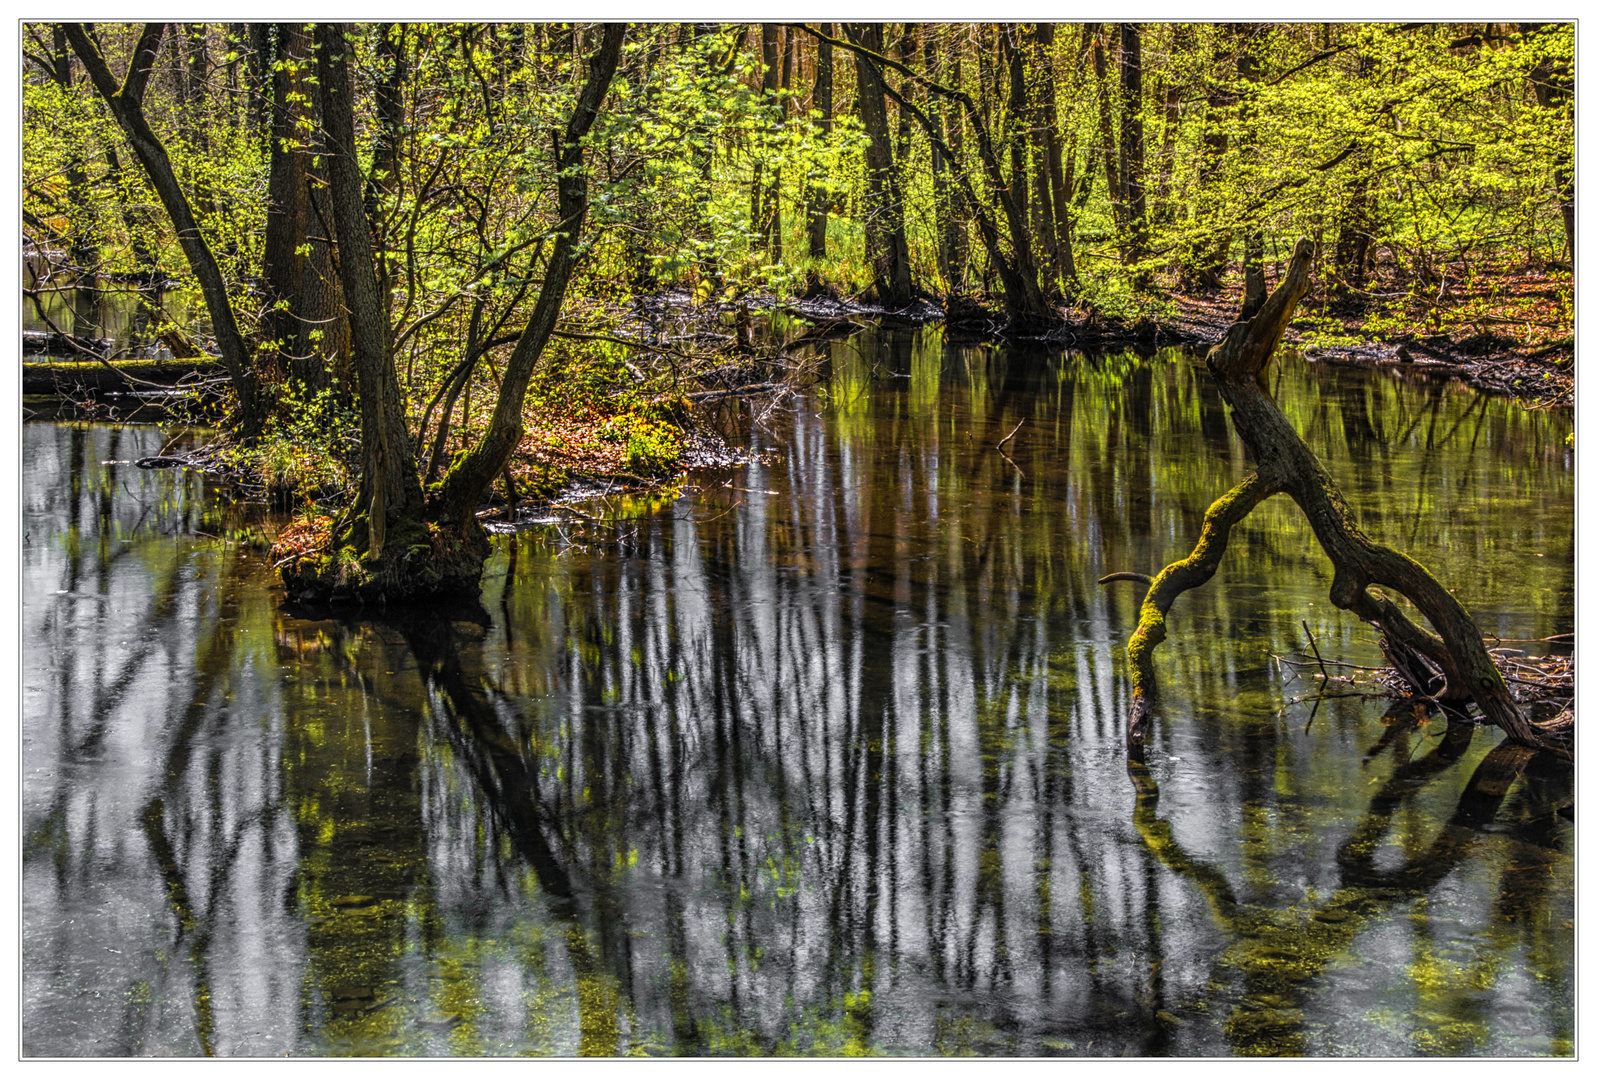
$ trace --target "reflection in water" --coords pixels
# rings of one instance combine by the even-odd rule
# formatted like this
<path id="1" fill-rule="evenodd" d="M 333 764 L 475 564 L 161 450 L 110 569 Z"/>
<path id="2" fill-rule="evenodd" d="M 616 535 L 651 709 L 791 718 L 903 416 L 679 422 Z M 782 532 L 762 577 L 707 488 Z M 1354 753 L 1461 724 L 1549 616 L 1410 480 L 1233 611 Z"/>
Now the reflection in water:
<path id="1" fill-rule="evenodd" d="M 1289 504 L 1267 503 L 1237 533 L 1227 567 L 1178 606 L 1160 663 L 1164 705 L 1144 765 L 1121 752 L 1126 692 L 1116 661 L 1140 597 L 1093 584 L 1108 570 L 1154 568 L 1189 549 L 1206 505 L 1247 467 L 1201 368 L 1173 354 L 1087 358 L 949 346 L 926 333 L 840 342 L 818 393 L 749 439 L 776 454 L 732 476 L 707 476 L 581 548 L 533 533 L 504 544 L 488 571 L 481 608 L 341 619 L 284 607 L 264 558 L 226 539 L 237 524 L 193 479 L 118 465 L 159 448 L 154 429 L 33 425 L 25 429 L 24 1046 L 30 1054 L 1479 1054 L 1572 1052 L 1572 829 L 1551 811 L 1569 792 L 1568 770 L 1498 743 L 1497 733 L 1340 699 L 1288 713 L 1268 654 L 1297 647 L 1305 615 L 1323 649 L 1360 663 L 1376 655 L 1367 631 L 1327 605 L 1328 571 Z M 1571 629 L 1572 481 L 1556 420 L 1436 386 L 1287 366 L 1279 395 L 1382 539 L 1440 566 L 1492 632 L 1531 639 Z M 1006 460 L 993 445 L 1025 417 Z"/>

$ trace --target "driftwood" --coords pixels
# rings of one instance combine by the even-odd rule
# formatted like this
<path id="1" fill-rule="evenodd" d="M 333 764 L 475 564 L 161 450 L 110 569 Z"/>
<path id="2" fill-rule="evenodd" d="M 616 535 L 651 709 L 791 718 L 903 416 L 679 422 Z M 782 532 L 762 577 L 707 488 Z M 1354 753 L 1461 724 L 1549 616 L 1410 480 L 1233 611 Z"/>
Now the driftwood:
<path id="1" fill-rule="evenodd" d="M 1546 725 L 1533 724 L 1512 696 L 1477 627 L 1458 600 L 1413 558 L 1373 542 L 1360 528 L 1334 480 L 1271 399 L 1260 376 L 1308 288 L 1314 245 L 1300 239 L 1285 277 L 1252 318 L 1237 320 L 1206 358 L 1237 430 L 1258 465 L 1255 472 L 1209 506 L 1197 545 L 1189 556 L 1164 568 L 1151 582 L 1127 651 L 1134 693 L 1127 731 L 1128 748 L 1135 753 L 1146 740 L 1155 690 L 1152 651 L 1166 636 L 1166 617 L 1172 604 L 1184 592 L 1208 582 L 1219 565 L 1233 528 L 1266 498 L 1284 492 L 1300 506 L 1335 570 L 1330 595 L 1332 603 L 1380 629 L 1389 661 L 1412 670 L 1418 657 L 1441 678 L 1415 688 L 1440 703 L 1460 707 L 1473 701 L 1487 721 L 1500 727 L 1516 742 L 1532 746 L 1553 745 L 1572 737 L 1572 712 Z M 1416 624 L 1376 587 L 1386 588 L 1410 600 L 1435 630 Z M 1125 580 L 1129 575 L 1111 575 L 1102 580 Z"/>

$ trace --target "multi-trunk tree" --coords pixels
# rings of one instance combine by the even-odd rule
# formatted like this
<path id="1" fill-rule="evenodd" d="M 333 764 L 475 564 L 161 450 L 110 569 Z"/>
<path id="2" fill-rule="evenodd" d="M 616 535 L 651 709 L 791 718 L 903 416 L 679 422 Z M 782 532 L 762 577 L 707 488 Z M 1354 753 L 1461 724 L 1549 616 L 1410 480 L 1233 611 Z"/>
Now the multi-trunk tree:
<path id="1" fill-rule="evenodd" d="M 117 81 L 89 27 L 68 23 L 63 29 L 159 194 L 201 288 L 219 349 L 239 397 L 241 434 L 256 434 L 265 420 L 265 397 L 259 389 L 257 348 L 279 355 L 309 312 L 326 311 L 330 294 L 347 315 L 350 355 L 360 419 L 359 492 L 333 531 L 325 550 L 294 561 L 284 571 L 292 590 L 303 596 L 405 600 L 442 591 L 474 593 L 489 546 L 474 513 L 520 441 L 525 390 L 553 332 L 572 275 L 583 253 L 590 191 L 584 147 L 621 60 L 624 24 L 604 25 L 570 116 L 552 141 L 553 212 L 539 231 L 547 249 L 536 299 L 505 363 L 492 422 L 425 493 L 396 358 L 384 262 L 373 238 L 373 219 L 381 223 L 385 182 L 398 167 L 384 149 L 396 139 L 392 121 L 378 125 L 377 168 L 364 176 L 355 120 L 357 90 L 349 72 L 354 47 L 343 24 L 321 23 L 308 41 L 302 27 L 279 26 L 272 109 L 276 193 L 267 237 L 272 256 L 264 282 L 273 310 L 287 316 L 262 320 L 256 342 L 247 342 L 218 262 L 166 151 L 144 114 L 144 92 L 165 27 L 158 23 L 144 28 L 124 79 Z M 316 244 L 335 249 L 336 280 L 317 277 Z M 317 238 L 290 248 L 283 236 Z M 380 92 L 398 93 L 380 78 Z M 307 77 L 313 52 L 316 78 Z M 308 277 L 323 289 L 304 288 Z"/>

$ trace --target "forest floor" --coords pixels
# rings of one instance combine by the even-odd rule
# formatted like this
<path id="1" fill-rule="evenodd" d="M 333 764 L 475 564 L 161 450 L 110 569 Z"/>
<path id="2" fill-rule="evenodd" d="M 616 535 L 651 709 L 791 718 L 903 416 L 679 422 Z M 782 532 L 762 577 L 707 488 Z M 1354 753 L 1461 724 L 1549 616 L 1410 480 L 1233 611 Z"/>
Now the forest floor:
<path id="1" fill-rule="evenodd" d="M 1509 270 L 1480 270 L 1450 285 L 1444 279 L 1430 296 L 1412 292 L 1369 293 L 1361 299 L 1330 301 L 1322 294 L 1306 297 L 1283 341 L 1311 357 L 1354 363 L 1408 363 L 1449 369 L 1470 384 L 1486 391 L 1513 395 L 1531 407 L 1573 405 L 1574 380 L 1573 289 L 1568 269 L 1539 266 Z M 1242 289 L 1239 285 L 1207 293 L 1167 293 L 1165 298 L 1175 311 L 1164 323 L 1175 334 L 1205 344 L 1219 340 L 1241 307 Z"/>

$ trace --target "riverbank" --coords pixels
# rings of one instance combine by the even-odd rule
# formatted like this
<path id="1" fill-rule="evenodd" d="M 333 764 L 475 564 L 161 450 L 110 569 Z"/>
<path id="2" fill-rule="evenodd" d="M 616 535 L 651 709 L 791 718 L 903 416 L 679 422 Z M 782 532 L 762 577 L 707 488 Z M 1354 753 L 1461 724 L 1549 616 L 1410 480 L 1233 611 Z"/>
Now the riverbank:
<path id="1" fill-rule="evenodd" d="M 586 311 L 556 336 L 575 350 L 625 347 L 583 370 L 580 393 L 554 387 L 529 401 L 525 438 L 483 510 L 507 522 L 530 520 L 573 493 L 657 488 L 689 469 L 741 465 L 740 452 L 694 419 L 695 412 L 726 398 L 769 395 L 806 382 L 814 370 L 816 345 L 849 337 L 873 325 L 943 325 L 946 339 L 1040 344 L 1063 349 L 1146 349 L 1177 345 L 1203 350 L 1221 338 L 1241 307 L 1240 285 L 1208 292 L 1149 291 L 1134 318 L 1114 318 L 1093 307 L 1061 308 L 1058 326 L 1041 335 L 1009 335 L 998 311 L 963 302 L 952 316 L 936 298 L 924 297 L 906 308 L 888 309 L 823 290 L 809 296 L 752 295 L 700 304 L 685 290 L 664 288 L 625 305 Z M 1573 404 L 1573 338 L 1558 336 L 1567 273 L 1553 268 L 1474 277 L 1446 294 L 1450 307 L 1417 319 L 1412 295 L 1401 302 L 1371 294 L 1339 300 L 1310 296 L 1283 341 L 1317 364 L 1392 367 L 1455 377 L 1483 392 L 1508 396 L 1531 408 Z M 192 390 L 221 387 L 223 374 L 216 360 L 44 361 L 23 363 L 24 393 L 71 401 L 79 417 L 125 417 L 139 409 L 160 411 Z M 352 461 L 330 444 L 319 449 L 318 430 L 313 425 L 260 449 L 234 450 L 225 462 L 213 452 L 193 464 L 246 492 L 284 505 L 334 501 L 349 488 Z M 491 397 L 462 402 L 468 432 L 487 423 Z M 443 463 L 465 446 L 459 420 L 436 452 Z M 1506 336 L 1513 316 L 1521 336 Z"/>

